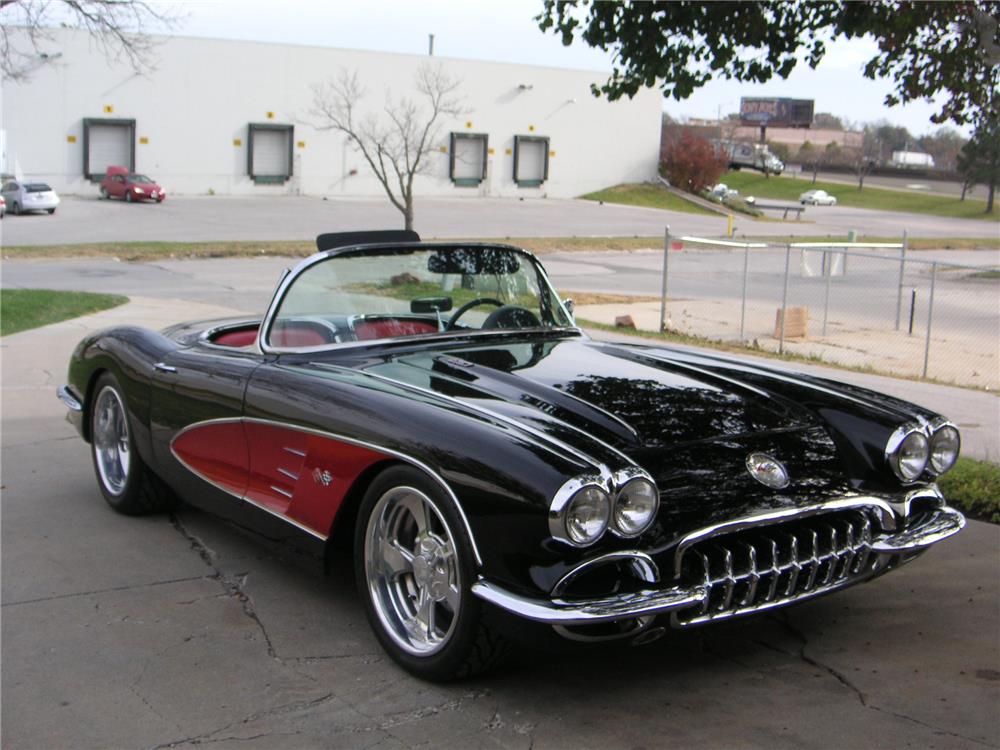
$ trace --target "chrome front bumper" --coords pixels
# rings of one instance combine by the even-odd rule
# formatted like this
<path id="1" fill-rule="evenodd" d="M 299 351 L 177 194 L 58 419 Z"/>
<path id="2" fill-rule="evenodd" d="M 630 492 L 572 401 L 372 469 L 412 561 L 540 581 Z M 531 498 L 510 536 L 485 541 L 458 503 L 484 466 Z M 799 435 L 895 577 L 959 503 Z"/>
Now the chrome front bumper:
<path id="1" fill-rule="evenodd" d="M 522 618 L 555 626 L 582 626 L 644 618 L 667 613 L 675 613 L 696 607 L 703 611 L 707 608 L 711 585 L 695 585 L 648 588 L 629 593 L 589 599 L 533 598 L 517 594 L 482 578 L 472 586 L 473 593 L 481 599 Z M 963 514 L 947 506 L 941 506 L 929 512 L 914 526 L 897 531 L 883 532 L 872 538 L 869 547 L 874 563 L 856 576 L 847 576 L 836 583 L 810 592 L 808 596 L 818 595 L 875 577 L 907 558 L 960 531 L 966 523 Z M 809 597 L 800 595 L 774 601 L 767 608 L 789 604 Z M 720 618 L 710 617 L 694 618 L 688 624 Z M 755 607 L 754 612 L 766 607 Z M 734 613 L 746 614 L 748 610 Z"/>

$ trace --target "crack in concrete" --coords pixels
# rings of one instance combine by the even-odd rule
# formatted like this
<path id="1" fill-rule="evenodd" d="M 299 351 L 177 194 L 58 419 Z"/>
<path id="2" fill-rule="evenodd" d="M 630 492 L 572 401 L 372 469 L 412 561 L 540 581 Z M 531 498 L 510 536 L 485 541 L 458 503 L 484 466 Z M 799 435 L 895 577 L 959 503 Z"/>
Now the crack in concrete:
<path id="1" fill-rule="evenodd" d="M 926 728 L 937 734 L 957 738 L 985 747 L 994 747 L 987 742 L 939 727 L 910 716 L 885 709 L 871 703 L 863 691 L 842 673 L 806 654 L 805 650 L 809 644 L 805 633 L 795 626 L 791 621 L 788 613 L 784 611 L 782 618 L 772 614 L 771 620 L 780 623 L 800 644 L 798 652 L 785 652 L 772 645 L 757 641 L 757 643 L 780 653 L 798 657 L 807 664 L 826 672 L 855 694 L 861 706 L 867 709 L 902 719 Z"/>
<path id="2" fill-rule="evenodd" d="M 363 711 L 355 704 L 348 704 L 352 710 L 364 717 L 376 723 L 366 726 L 353 728 L 351 732 L 358 733 L 372 731 L 383 731 L 392 734 L 389 730 L 399 725 L 421 720 L 445 712 L 458 710 L 468 701 L 473 701 L 492 695 L 492 691 L 488 689 L 471 690 L 458 698 L 453 698 L 436 705 L 422 707 L 408 711 L 392 714 L 388 714 L 380 721 Z"/>
<path id="3" fill-rule="evenodd" d="M 268 655 L 272 658 L 281 661 L 277 654 L 267 629 L 256 612 L 252 599 L 245 591 L 245 587 L 248 573 L 242 573 L 234 575 L 227 575 L 215 563 L 215 555 L 209 547 L 197 536 L 187 528 L 176 513 L 171 513 L 169 517 L 171 524 L 189 543 L 191 547 L 214 572 L 213 578 L 219 581 L 227 595 L 232 597 L 239 601 L 244 612 L 256 625 L 265 641 Z"/>
<path id="4" fill-rule="evenodd" d="M 219 738 L 215 736 L 235 727 L 249 724 L 263 719 L 281 716 L 316 707 L 334 699 L 334 693 L 328 693 L 320 697 L 308 700 L 295 701 L 251 714 L 211 731 L 151 746 L 148 750 L 163 750 L 187 744 L 196 745 L 222 741 L 226 739 L 253 739 L 257 738 Z M 264 733 L 258 736 L 278 736 L 279 733 Z"/>
<path id="5" fill-rule="evenodd" d="M 158 581 L 141 584 L 113 587 L 82 592 L 55 595 L 47 597 L 3 603 L 3 608 L 51 601 L 70 598 L 95 595 L 114 592 L 136 590 L 144 588 L 167 585 L 178 583 L 202 580 L 212 580 L 215 576 L 194 576 L 188 577 Z"/>

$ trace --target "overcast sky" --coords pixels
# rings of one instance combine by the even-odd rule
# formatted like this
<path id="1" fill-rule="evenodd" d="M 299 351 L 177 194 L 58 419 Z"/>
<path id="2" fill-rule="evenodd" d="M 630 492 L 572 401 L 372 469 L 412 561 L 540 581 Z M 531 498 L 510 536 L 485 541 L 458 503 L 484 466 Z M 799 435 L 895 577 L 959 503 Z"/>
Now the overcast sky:
<path id="1" fill-rule="evenodd" d="M 186 16 L 173 32 L 185 35 L 288 43 L 421 54 L 427 54 L 428 34 L 435 34 L 435 55 L 600 71 L 610 71 L 611 56 L 577 41 L 567 48 L 553 34 L 542 34 L 533 18 L 542 9 L 542 0 L 282 0 L 175 0 L 154 2 L 172 7 Z M 928 120 L 935 108 L 922 102 L 887 109 L 882 103 L 891 86 L 886 81 L 870 81 L 861 74 L 862 65 L 875 51 L 874 43 L 857 40 L 833 44 L 816 71 L 800 64 L 789 78 L 757 86 L 715 79 L 685 101 L 664 100 L 664 109 L 673 117 L 713 117 L 738 110 L 740 96 L 785 96 L 815 99 L 816 112 L 830 112 L 856 123 L 884 118 L 920 135 L 938 128 Z"/>

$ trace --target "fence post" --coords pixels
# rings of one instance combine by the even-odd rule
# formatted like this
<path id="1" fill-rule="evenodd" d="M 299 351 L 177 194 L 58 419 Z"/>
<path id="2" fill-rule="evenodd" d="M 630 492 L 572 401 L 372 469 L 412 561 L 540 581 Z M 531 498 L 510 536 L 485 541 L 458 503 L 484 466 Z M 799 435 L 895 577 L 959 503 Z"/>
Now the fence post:
<path id="1" fill-rule="evenodd" d="M 936 277 L 937 273 L 937 262 L 933 262 L 931 268 L 931 282 L 929 296 L 928 318 L 926 334 L 924 360 L 923 366 L 922 377 L 926 379 L 928 374 L 929 354 L 931 336 Z"/>
<path id="2" fill-rule="evenodd" d="M 831 286 L 831 282 L 833 273 L 833 260 L 829 250 L 823 250 L 823 267 L 826 273 L 824 307 L 822 331 L 822 336 L 827 336 L 827 325 Z"/>
<path id="3" fill-rule="evenodd" d="M 744 244 L 744 256 L 743 279 L 741 307 L 740 330 L 740 342 L 743 343 L 745 339 L 745 316 L 747 299 L 748 285 L 749 252 L 750 248 L 750 242 Z"/>
<path id="4" fill-rule="evenodd" d="M 666 306 L 668 283 L 668 261 L 670 246 L 670 227 L 666 225 L 664 236 L 664 251 L 662 267 L 661 301 L 659 331 L 661 332 L 665 331 L 666 311 Z"/>
<path id="5" fill-rule="evenodd" d="M 908 246 L 908 233 L 904 228 L 902 239 L 902 246 L 900 252 L 900 262 L 898 282 L 895 326 L 895 330 L 900 330 L 901 318 L 901 307 L 902 303 L 905 269 L 905 263 Z"/>
<path id="6" fill-rule="evenodd" d="M 785 331 L 787 312 L 787 301 L 789 280 L 790 264 L 790 255 L 791 247 L 790 243 L 786 243 L 786 254 L 782 301 L 780 313 L 780 323 L 779 354 L 783 354 L 783 347 L 785 336 Z"/>

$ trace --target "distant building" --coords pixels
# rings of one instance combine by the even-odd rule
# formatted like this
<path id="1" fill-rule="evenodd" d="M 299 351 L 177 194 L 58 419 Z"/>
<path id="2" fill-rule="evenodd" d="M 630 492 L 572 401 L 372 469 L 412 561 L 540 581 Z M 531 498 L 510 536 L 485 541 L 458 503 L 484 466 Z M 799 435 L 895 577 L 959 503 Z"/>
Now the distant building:
<path id="1" fill-rule="evenodd" d="M 418 101 L 413 78 L 419 66 L 431 62 L 459 81 L 467 112 L 459 119 L 443 121 L 424 175 L 418 177 L 418 195 L 465 196 L 570 197 L 618 183 L 651 180 L 657 175 L 662 98 L 657 90 L 643 89 L 633 98 L 612 102 L 590 95 L 590 84 L 605 79 L 606 73 L 378 52 L 165 36 L 156 48 L 156 72 L 140 77 L 126 66 L 110 64 L 85 32 L 52 30 L 57 61 L 36 67 L 26 82 L 4 81 L 0 125 L 0 170 L 47 182 L 60 192 L 97 194 L 95 184 L 109 166 L 125 166 L 151 175 L 171 193 L 363 195 L 381 195 L 383 190 L 365 163 L 338 132 L 318 130 L 310 124 L 314 85 L 337 75 L 343 69 L 354 70 L 369 94 L 359 105 L 360 113 L 381 111 L 387 91 Z"/>

